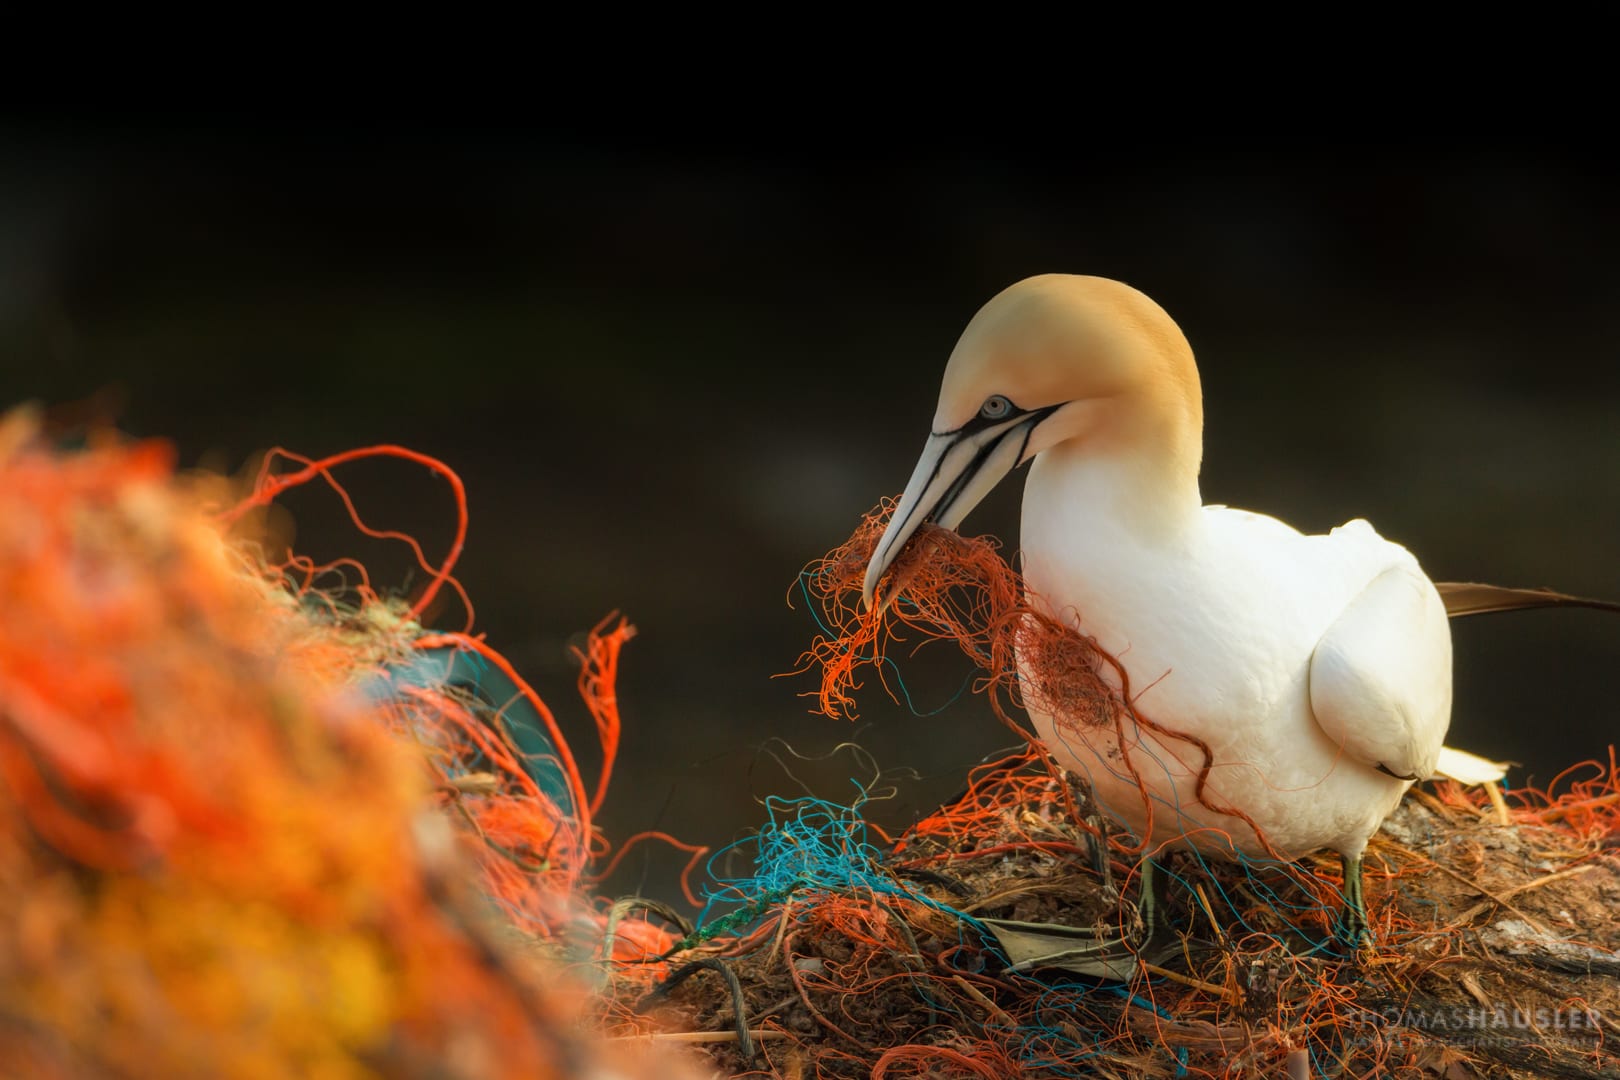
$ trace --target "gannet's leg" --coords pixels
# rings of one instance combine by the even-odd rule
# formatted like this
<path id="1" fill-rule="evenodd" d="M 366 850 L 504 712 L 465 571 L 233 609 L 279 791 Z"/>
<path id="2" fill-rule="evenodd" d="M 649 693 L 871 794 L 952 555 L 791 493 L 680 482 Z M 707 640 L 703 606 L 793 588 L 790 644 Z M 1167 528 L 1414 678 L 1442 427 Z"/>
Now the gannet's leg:
<path id="1" fill-rule="evenodd" d="M 1153 938 L 1156 927 L 1157 905 L 1154 894 L 1155 890 L 1155 864 L 1151 858 L 1144 857 L 1140 863 L 1140 879 L 1141 893 L 1138 905 L 1138 910 L 1142 922 L 1144 942 Z"/>
<path id="2" fill-rule="evenodd" d="M 1145 857 L 1139 861 L 1140 895 L 1136 906 L 1142 929 L 1142 941 L 1144 945 L 1155 940 L 1160 910 L 1168 912 L 1168 896 L 1170 876 L 1159 868 L 1151 858 Z M 1095 834 L 1088 834 L 1088 848 L 1104 894 L 1113 897 L 1119 896 L 1112 874 L 1107 837 L 1107 823 L 1099 816 L 1091 815 L 1086 820 L 1098 830 Z"/>
<path id="3" fill-rule="evenodd" d="M 1094 869 L 1100 880 L 1101 888 L 1105 895 L 1114 896 L 1118 894 L 1112 875 L 1108 840 L 1107 823 L 1101 816 L 1093 814 L 1086 817 L 1086 822 L 1095 830 L 1087 833 L 1087 845 Z"/>
<path id="4" fill-rule="evenodd" d="M 1341 853 L 1340 857 L 1343 876 L 1343 889 L 1344 909 L 1338 922 L 1337 930 L 1340 941 L 1354 956 L 1369 939 L 1369 928 L 1367 923 L 1363 892 L 1362 860 L 1360 856 L 1348 856 Z"/>
<path id="5" fill-rule="evenodd" d="M 1160 928 L 1159 924 L 1160 912 L 1168 912 L 1168 899 L 1171 875 L 1158 866 L 1152 858 L 1144 857 L 1140 863 L 1141 893 L 1138 908 L 1142 922 L 1144 947 L 1154 941 Z"/>

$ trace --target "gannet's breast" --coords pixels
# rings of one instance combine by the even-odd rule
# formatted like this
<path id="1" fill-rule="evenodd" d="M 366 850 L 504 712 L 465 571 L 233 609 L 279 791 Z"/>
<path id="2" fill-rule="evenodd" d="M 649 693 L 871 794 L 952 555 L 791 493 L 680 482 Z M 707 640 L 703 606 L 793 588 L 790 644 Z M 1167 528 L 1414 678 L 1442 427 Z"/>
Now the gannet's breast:
<path id="1" fill-rule="evenodd" d="M 1212 754 L 1207 801 L 1241 808 L 1262 828 L 1274 849 L 1289 857 L 1327 846 L 1356 855 L 1409 786 L 1347 752 L 1345 737 L 1332 738 L 1312 710 L 1311 662 L 1323 637 L 1379 576 L 1395 569 L 1403 583 L 1434 592 L 1412 555 L 1357 519 L 1325 535 L 1308 536 L 1268 516 L 1215 506 L 1193 507 L 1169 530 L 1145 529 L 1108 468 L 1036 459 L 1025 493 L 1022 538 L 1025 576 L 1035 595 L 1121 660 L 1140 714 L 1161 726 L 1201 738 Z M 1061 763 L 1088 779 L 1102 808 L 1140 836 L 1149 828 L 1143 789 L 1152 800 L 1152 842 L 1188 843 L 1215 854 L 1265 852 L 1248 824 L 1199 804 L 1193 794 L 1204 756 L 1192 743 L 1128 729 L 1122 741 L 1112 729 L 1089 729 L 1032 710 L 1032 720 Z M 1442 673 L 1443 686 L 1403 696 L 1403 717 L 1436 752 L 1449 719 L 1450 638 L 1437 593 L 1406 625 L 1388 626 L 1386 643 L 1421 670 Z"/>

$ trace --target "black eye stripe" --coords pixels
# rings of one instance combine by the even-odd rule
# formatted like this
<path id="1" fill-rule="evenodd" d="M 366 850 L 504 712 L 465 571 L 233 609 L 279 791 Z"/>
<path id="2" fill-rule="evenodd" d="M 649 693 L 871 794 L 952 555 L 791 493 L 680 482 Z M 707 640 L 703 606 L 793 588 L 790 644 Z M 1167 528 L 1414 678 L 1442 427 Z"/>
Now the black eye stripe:
<path id="1" fill-rule="evenodd" d="M 982 410 L 957 428 L 948 431 L 932 433 L 941 436 L 970 436 L 994 427 L 1005 425 L 1018 418 L 1033 417 L 1037 423 L 1049 416 L 1061 407 L 1063 402 L 1029 411 L 1022 410 L 1013 402 L 1001 395 L 995 395 L 1007 402 L 1007 411 L 994 418 L 985 417 Z"/>
<path id="2" fill-rule="evenodd" d="M 972 434 L 1007 422 L 1024 413 L 1009 399 L 1002 395 L 993 395 L 987 402 L 993 400 L 1005 403 L 1005 411 L 989 417 L 985 414 L 985 405 L 967 421 L 953 431 L 940 434 L 957 434 L 961 435 Z"/>

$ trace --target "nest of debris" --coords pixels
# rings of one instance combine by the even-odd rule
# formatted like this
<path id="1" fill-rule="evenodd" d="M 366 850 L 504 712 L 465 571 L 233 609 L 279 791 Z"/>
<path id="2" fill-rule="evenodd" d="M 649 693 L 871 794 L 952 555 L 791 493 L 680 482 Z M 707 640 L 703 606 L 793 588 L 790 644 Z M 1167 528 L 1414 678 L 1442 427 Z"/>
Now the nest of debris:
<path id="1" fill-rule="evenodd" d="M 1098 931 L 1138 942 L 1136 868 L 1115 858 L 1099 866 L 1095 836 L 1068 811 L 1074 798 L 1028 755 L 983 770 L 965 799 L 937 812 L 876 855 L 864 844 L 844 849 L 859 871 L 845 887 L 806 883 L 755 909 L 741 934 L 685 941 L 661 990 L 610 983 L 602 1006 L 617 1029 L 707 1034 L 714 1063 L 728 1075 L 851 1077 L 1165 1076 L 1613 1077 L 1620 1068 L 1620 816 L 1620 775 L 1613 761 L 1565 779 L 1557 796 L 1517 792 L 1510 808 L 1449 782 L 1415 789 L 1370 845 L 1364 872 L 1374 945 L 1353 958 L 1332 946 L 1337 863 L 1258 866 L 1169 857 L 1168 936 L 1115 959 L 1113 974 L 1098 976 L 1087 959 L 1014 969 L 1019 942 L 996 933 L 1003 920 Z M 824 805 L 807 800 L 788 809 L 815 812 L 823 841 L 829 839 Z M 853 836 L 851 818 L 833 834 Z"/>
<path id="2" fill-rule="evenodd" d="M 859 809 L 812 800 L 770 801 L 771 820 L 756 837 L 755 874 L 712 887 L 711 916 L 666 955 L 658 986 L 609 980 L 601 1005 L 609 1027 L 701 1043 L 726 1074 L 789 1077 L 1211 1076 L 1608 1077 L 1620 1075 L 1620 773 L 1614 760 L 1568 771 L 1545 792 L 1465 788 L 1451 782 L 1416 787 L 1371 843 L 1363 866 L 1372 945 L 1349 957 L 1334 935 L 1342 882 L 1336 860 L 1208 862 L 1186 852 L 1159 860 L 1171 880 L 1155 936 L 1145 940 L 1138 911 L 1141 849 L 1109 833 L 1078 781 L 1057 769 L 1032 739 L 1028 752 L 974 772 L 967 793 L 898 837 L 876 842 Z M 899 559 L 876 613 L 858 611 L 859 581 L 889 505 L 804 578 L 830 630 L 805 657 L 822 676 L 821 708 L 830 715 L 850 714 L 861 671 L 885 672 L 885 655 L 896 641 L 954 641 L 985 673 L 977 686 L 1001 721 L 1025 735 L 1015 710 L 1030 697 L 1094 724 L 1129 722 L 1163 732 L 1133 708 L 1122 668 L 1093 641 L 1035 610 L 993 541 L 926 529 Z M 1059 675 L 1033 686 L 1019 681 L 1014 652 L 1048 652 Z"/>

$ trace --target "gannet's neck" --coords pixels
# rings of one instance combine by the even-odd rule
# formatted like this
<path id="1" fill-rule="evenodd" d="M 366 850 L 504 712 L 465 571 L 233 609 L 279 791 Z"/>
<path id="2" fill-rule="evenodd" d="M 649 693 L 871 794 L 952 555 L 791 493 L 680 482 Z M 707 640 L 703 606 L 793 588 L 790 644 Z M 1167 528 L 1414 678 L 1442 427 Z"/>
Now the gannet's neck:
<path id="1" fill-rule="evenodd" d="M 1202 414 L 1200 386 L 1190 352 L 1182 342 L 1180 349 L 1146 351 L 1140 367 L 1155 371 L 1156 377 L 1142 379 L 1110 396 L 1069 406 L 1082 412 L 1072 421 L 1075 434 L 1042 451 L 1035 459 L 1026 489 L 1025 510 L 1043 505 L 1088 506 L 1090 517 L 1114 520 L 1139 542 L 1172 541 L 1197 521 L 1202 502 L 1198 482 L 1202 451 Z"/>
<path id="2" fill-rule="evenodd" d="M 1121 532 L 1120 540 L 1150 546 L 1178 546 L 1199 522 L 1202 503 L 1195 466 L 1189 469 L 1184 455 L 1147 452 L 1098 453 L 1096 448 L 1076 439 L 1045 450 L 1031 465 L 1023 502 L 1027 545 L 1031 514 L 1058 513 L 1071 520 L 1070 514 L 1083 513 L 1087 529 L 1107 528 Z"/>

